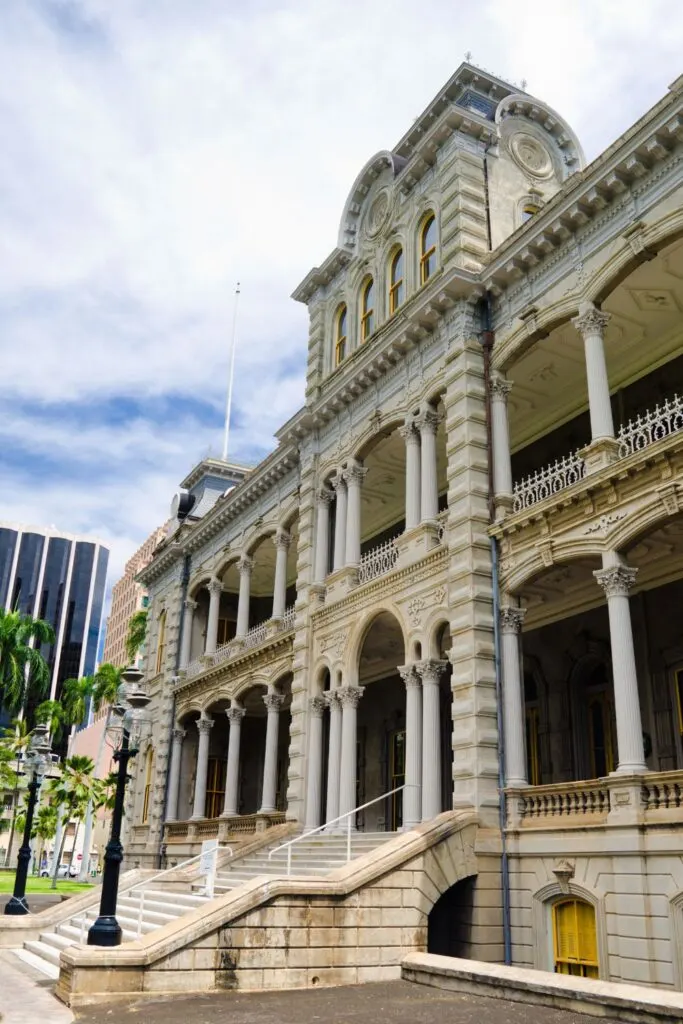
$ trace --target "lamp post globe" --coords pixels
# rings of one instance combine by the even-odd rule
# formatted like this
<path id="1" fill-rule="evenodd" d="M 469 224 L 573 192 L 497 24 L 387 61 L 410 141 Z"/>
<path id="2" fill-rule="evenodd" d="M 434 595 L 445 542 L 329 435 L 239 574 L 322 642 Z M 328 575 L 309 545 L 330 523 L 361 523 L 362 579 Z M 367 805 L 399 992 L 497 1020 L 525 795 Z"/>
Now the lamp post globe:
<path id="1" fill-rule="evenodd" d="M 30 913 L 26 895 L 26 885 L 31 855 L 30 841 L 36 802 L 39 789 L 43 779 L 53 762 L 50 750 L 48 728 L 44 725 L 39 725 L 34 728 L 24 760 L 25 771 L 32 774 L 28 787 L 28 798 L 24 831 L 22 844 L 18 852 L 14 887 L 12 896 L 4 908 L 5 915 L 24 915 Z"/>
<path id="2" fill-rule="evenodd" d="M 126 785 L 129 778 L 127 772 L 128 762 L 139 752 L 130 742 L 138 730 L 146 721 L 145 710 L 151 699 L 141 687 L 142 674 L 136 667 L 130 667 L 122 673 L 122 682 L 117 695 L 117 704 L 110 709 L 106 732 L 110 741 L 115 748 L 113 759 L 118 765 L 114 805 L 112 819 L 111 836 L 105 851 L 99 916 L 88 932 L 87 944 L 110 947 L 121 944 L 122 932 L 116 914 L 120 868 L 124 853 L 121 841 L 121 831 Z"/>

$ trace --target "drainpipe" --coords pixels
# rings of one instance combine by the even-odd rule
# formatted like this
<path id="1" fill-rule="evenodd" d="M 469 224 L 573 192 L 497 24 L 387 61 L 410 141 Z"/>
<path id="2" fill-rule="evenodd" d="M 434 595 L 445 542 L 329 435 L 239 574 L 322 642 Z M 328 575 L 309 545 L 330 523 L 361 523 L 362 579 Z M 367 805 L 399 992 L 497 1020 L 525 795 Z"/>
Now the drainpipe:
<path id="1" fill-rule="evenodd" d="M 490 537 L 491 550 L 494 632 L 494 646 L 498 743 L 499 823 L 502 847 L 501 860 L 501 874 L 504 950 L 504 961 L 507 966 L 512 964 L 509 863 L 505 830 L 506 824 L 505 772 L 505 741 L 502 708 L 502 690 L 499 611 L 498 545 L 495 537 Z M 488 466 L 489 518 L 494 521 L 492 429 L 491 424 L 490 362 L 495 336 L 491 326 L 491 302 L 488 291 L 481 308 L 483 328 L 481 339 L 484 357 L 484 375 Z"/>
<path id="2" fill-rule="evenodd" d="M 176 676 L 179 670 L 185 614 L 185 601 L 187 596 L 191 566 L 191 555 L 185 555 L 181 580 L 181 592 L 180 619 L 178 635 L 180 642 L 176 646 L 175 663 L 174 672 Z M 162 863 L 165 858 L 166 850 L 163 840 L 163 824 L 165 824 L 168 798 L 170 771 L 167 770 L 165 785 L 162 828 L 158 856 L 158 868 L 162 869 Z M 173 700 L 169 739 L 169 768 L 173 739 L 172 733 L 174 728 L 176 700 L 174 695 Z"/>

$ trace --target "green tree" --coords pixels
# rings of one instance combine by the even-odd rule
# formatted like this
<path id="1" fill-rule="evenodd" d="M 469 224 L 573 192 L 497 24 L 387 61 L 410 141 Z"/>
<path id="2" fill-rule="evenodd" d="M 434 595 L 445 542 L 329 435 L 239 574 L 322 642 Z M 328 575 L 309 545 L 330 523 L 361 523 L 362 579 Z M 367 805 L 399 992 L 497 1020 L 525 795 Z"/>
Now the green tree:
<path id="1" fill-rule="evenodd" d="M 56 805 L 62 807 L 65 824 L 75 818 L 76 826 L 72 848 L 72 860 L 76 845 L 79 827 L 86 815 L 87 807 L 91 800 L 95 803 L 100 797 L 103 782 L 95 777 L 95 764 L 91 758 L 81 755 L 72 755 L 63 762 L 60 775 L 49 783 L 49 791 Z M 57 873 L 63 853 L 66 831 L 65 827 L 59 855 L 55 860 L 52 882 L 52 888 L 56 888 Z"/>
<path id="2" fill-rule="evenodd" d="M 146 636 L 148 614 L 147 609 L 141 609 L 134 613 L 130 619 L 128 625 L 128 632 L 126 642 L 126 650 L 130 664 L 134 663 L 140 650 L 144 643 Z"/>
<path id="3" fill-rule="evenodd" d="M 19 799 L 20 777 L 19 772 L 21 764 L 22 754 L 27 747 L 31 736 L 31 731 L 25 718 L 19 717 L 13 719 L 9 726 L 3 730 L 1 744 L 9 754 L 10 760 L 14 761 L 13 810 L 8 845 L 5 857 L 5 866 L 9 866 L 16 827 Z"/>
<path id="4" fill-rule="evenodd" d="M 39 839 L 40 843 L 38 862 L 39 870 L 42 863 L 44 851 L 47 843 L 55 837 L 57 828 L 57 807 L 50 803 L 40 805 L 37 811 L 32 832 L 34 837 Z"/>
<path id="5" fill-rule="evenodd" d="M 26 708 L 30 700 L 44 695 L 50 680 L 49 668 L 39 649 L 42 644 L 55 642 L 54 629 L 46 622 L 18 612 L 0 608 L 0 705 L 12 713 L 16 713 Z"/>
<path id="6" fill-rule="evenodd" d="M 60 739 L 63 728 L 65 724 L 72 724 L 68 719 L 64 705 L 59 701 L 45 700 L 36 708 L 35 715 L 36 724 L 43 724 L 47 725 L 51 736 L 56 742 Z"/>

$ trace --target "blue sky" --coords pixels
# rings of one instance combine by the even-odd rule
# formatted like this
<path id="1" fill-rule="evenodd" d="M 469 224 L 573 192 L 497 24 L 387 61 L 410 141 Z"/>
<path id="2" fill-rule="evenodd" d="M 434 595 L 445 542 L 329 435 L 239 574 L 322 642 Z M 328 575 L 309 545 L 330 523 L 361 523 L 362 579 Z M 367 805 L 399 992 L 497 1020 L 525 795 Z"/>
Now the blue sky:
<path id="1" fill-rule="evenodd" d="M 573 0 L 560 6 L 508 0 L 257 0 L 4 0 L 0 7 L 0 485 L 3 518 L 93 533 L 112 546 L 110 584 L 138 543 L 165 518 L 176 486 L 202 454 L 220 451 L 234 284 L 242 281 L 232 456 L 253 461 L 271 449 L 273 432 L 302 403 L 307 331 L 306 310 L 288 297 L 301 278 L 334 247 L 343 203 L 358 171 L 375 151 L 392 146 L 471 50 L 474 62 L 512 81 L 521 80 L 573 124 L 590 160 L 660 98 L 682 70 L 683 6 L 676 0 Z"/>

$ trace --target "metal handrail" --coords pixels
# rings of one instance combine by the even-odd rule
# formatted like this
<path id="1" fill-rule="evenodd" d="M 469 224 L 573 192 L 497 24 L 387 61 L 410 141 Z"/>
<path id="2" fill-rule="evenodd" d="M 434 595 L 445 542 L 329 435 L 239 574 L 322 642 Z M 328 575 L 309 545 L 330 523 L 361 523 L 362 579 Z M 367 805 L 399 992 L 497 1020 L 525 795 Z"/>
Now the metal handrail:
<path id="1" fill-rule="evenodd" d="M 408 788 L 408 784 L 404 784 L 343 814 L 319 827 L 304 833 L 270 851 L 268 857 L 269 862 L 273 855 L 283 849 L 287 849 L 287 877 L 291 875 L 291 859 L 292 847 L 297 843 L 308 839 L 317 833 L 325 832 L 332 826 L 347 818 L 347 853 L 346 864 L 351 860 L 351 836 L 352 830 L 351 826 L 352 818 L 359 812 Z"/>

